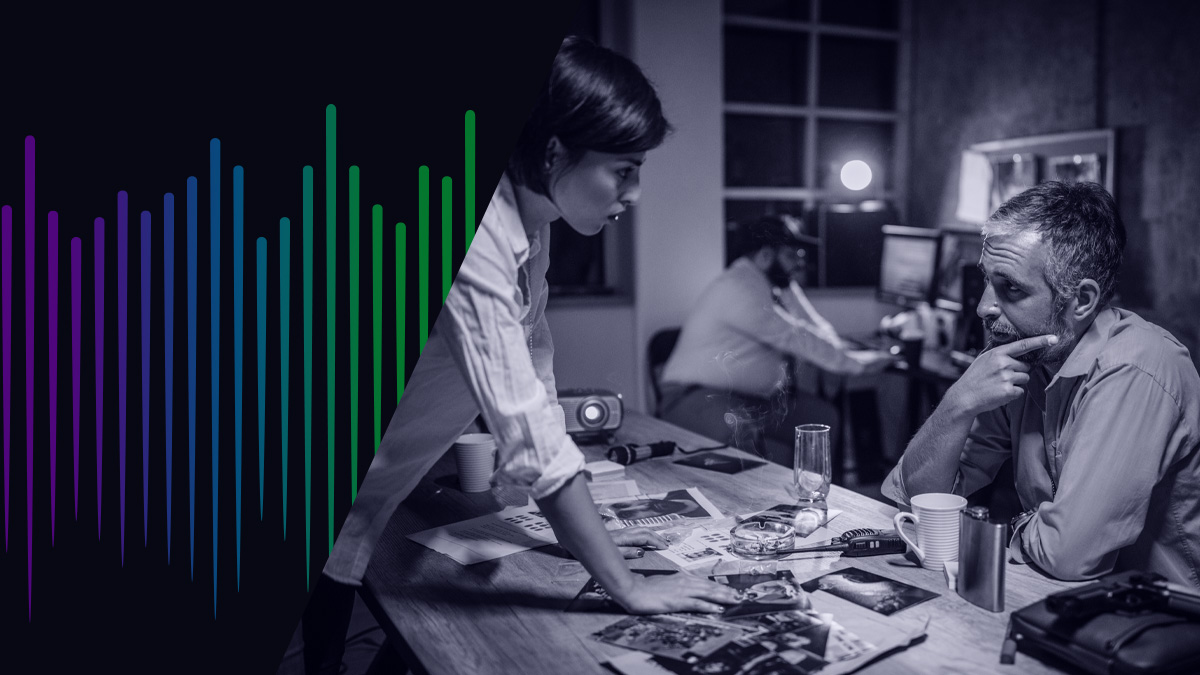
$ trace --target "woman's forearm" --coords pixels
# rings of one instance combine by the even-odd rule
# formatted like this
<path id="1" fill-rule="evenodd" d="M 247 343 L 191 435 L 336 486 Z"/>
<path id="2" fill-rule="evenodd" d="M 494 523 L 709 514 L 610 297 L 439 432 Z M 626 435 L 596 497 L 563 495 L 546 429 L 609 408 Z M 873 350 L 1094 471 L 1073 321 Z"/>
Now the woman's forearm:
<path id="1" fill-rule="evenodd" d="M 635 580 L 626 566 L 623 556 L 604 527 L 586 485 L 585 477 L 580 473 L 571 478 L 563 487 L 536 502 L 555 531 L 560 543 L 580 561 L 596 581 L 615 598 L 623 598 Z"/>

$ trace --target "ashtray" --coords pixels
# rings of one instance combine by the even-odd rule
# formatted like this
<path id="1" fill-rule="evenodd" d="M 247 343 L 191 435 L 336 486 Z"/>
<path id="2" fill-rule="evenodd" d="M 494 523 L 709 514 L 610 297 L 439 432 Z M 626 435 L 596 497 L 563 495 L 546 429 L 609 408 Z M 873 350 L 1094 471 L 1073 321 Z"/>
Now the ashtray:
<path id="1" fill-rule="evenodd" d="M 778 551 L 793 548 L 796 532 L 792 525 L 776 521 L 753 520 L 738 524 L 730 530 L 730 552 L 740 558 L 752 560 L 763 560 L 776 558 Z"/>

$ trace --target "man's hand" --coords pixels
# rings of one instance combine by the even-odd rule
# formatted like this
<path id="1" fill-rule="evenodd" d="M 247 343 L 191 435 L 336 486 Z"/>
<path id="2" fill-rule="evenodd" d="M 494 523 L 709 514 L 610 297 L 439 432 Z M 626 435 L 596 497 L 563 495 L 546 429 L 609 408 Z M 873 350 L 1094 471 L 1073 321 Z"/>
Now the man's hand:
<path id="1" fill-rule="evenodd" d="M 676 574 L 645 577 L 634 573 L 632 583 L 619 594 L 610 592 L 614 599 L 630 614 L 654 614 L 684 611 L 703 612 L 717 612 L 723 609 L 722 604 L 737 604 L 738 594 L 731 588 L 681 571 Z"/>
<path id="2" fill-rule="evenodd" d="M 643 557 L 645 550 L 662 550 L 668 548 L 669 544 L 667 540 L 655 532 L 645 527 L 633 527 L 609 532 L 611 537 L 626 559 L 639 558 Z"/>
<path id="3" fill-rule="evenodd" d="M 1059 339 L 1054 335 L 1043 335 L 1014 341 L 986 351 L 977 358 L 947 393 L 947 400 L 953 402 L 957 414 L 971 418 L 1009 403 L 1023 394 L 1025 385 L 1029 380 L 1030 365 L 1017 360 L 1018 356 L 1056 344 Z"/>

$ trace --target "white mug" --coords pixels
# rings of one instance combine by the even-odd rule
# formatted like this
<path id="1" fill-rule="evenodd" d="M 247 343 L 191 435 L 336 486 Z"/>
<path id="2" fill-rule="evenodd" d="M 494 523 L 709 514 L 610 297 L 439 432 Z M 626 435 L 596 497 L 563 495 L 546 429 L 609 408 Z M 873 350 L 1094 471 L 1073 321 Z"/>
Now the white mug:
<path id="1" fill-rule="evenodd" d="M 960 513 L 967 503 L 966 499 L 957 495 L 942 493 L 928 493 L 915 496 L 911 501 L 912 512 L 898 513 L 894 518 L 894 525 L 898 534 L 917 556 L 924 568 L 941 571 L 947 561 L 958 561 Z M 917 542 L 912 541 L 904 532 L 901 526 L 904 520 L 911 520 L 916 524 Z"/>

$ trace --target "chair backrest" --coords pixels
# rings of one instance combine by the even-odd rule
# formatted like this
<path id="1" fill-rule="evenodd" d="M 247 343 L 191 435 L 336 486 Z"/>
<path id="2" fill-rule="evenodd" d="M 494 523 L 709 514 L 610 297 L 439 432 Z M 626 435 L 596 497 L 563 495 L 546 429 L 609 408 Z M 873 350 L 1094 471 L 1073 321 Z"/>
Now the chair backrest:
<path id="1" fill-rule="evenodd" d="M 661 375 L 664 367 L 675 347 L 681 331 L 681 327 L 670 327 L 657 331 L 648 343 L 647 354 L 648 367 L 647 371 L 654 398 L 653 403 L 653 408 L 657 417 L 661 403 Z"/>

